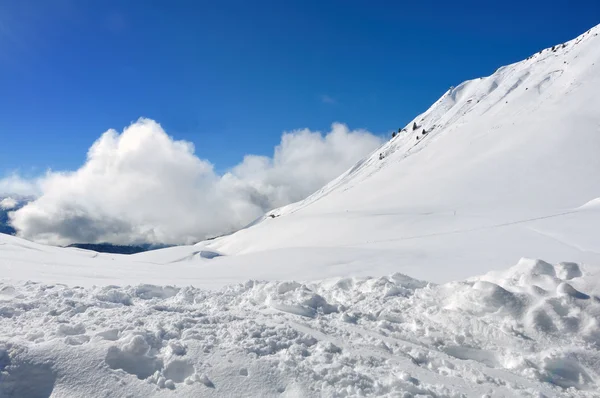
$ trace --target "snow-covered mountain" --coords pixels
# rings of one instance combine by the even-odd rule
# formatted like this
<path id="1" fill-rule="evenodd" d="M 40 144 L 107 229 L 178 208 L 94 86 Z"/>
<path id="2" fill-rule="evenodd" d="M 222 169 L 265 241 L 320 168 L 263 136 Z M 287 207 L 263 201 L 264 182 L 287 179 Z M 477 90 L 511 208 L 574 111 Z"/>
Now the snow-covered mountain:
<path id="1" fill-rule="evenodd" d="M 449 91 L 385 145 L 306 200 L 273 211 L 242 231 L 192 246 L 175 247 L 128 256 L 41 245 L 6 235 L 0 237 L 0 397 L 141 396 L 244 396 L 310 397 L 314 396 L 553 397 L 597 397 L 600 386 L 600 254 L 600 156 L 600 29 L 599 25 L 574 40 L 540 52 L 523 61 L 498 69 L 492 76 L 463 83 Z"/>
<path id="2" fill-rule="evenodd" d="M 600 197 L 600 53 L 600 29 L 596 27 L 578 38 L 532 55 L 529 59 L 499 69 L 491 76 L 465 82 L 447 92 L 423 114 L 418 116 L 399 134 L 370 156 L 304 201 L 273 211 L 260 222 L 235 234 L 185 249 L 179 248 L 160 253 L 140 254 L 140 259 L 170 261 L 187 258 L 204 249 L 227 255 L 218 259 L 211 271 L 222 277 L 234 268 L 232 275 L 307 279 L 360 274 L 385 274 L 398 271 L 438 283 L 465 277 L 514 264 L 521 257 L 543 258 L 554 262 L 569 260 L 600 266 L 600 236 L 595 231 L 600 222 L 600 207 L 593 201 Z M 320 254 L 307 254 L 308 247 Z M 279 256 L 283 261 L 270 261 Z"/>

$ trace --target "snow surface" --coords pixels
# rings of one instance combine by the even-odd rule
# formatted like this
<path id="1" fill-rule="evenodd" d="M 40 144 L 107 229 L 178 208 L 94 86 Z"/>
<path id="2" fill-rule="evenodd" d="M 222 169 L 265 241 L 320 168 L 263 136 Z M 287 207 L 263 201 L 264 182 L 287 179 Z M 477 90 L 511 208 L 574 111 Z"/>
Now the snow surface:
<path id="1" fill-rule="evenodd" d="M 453 88 L 395 138 L 306 200 L 273 211 L 238 233 L 201 243 L 127 256 L 45 246 L 0 233 L 0 397 L 157 396 L 430 396 L 437 397 L 530 396 L 600 396 L 600 205 L 600 156 L 600 46 L 600 25 L 572 41 L 545 50 L 521 62 L 500 68 L 490 77 L 469 81 Z"/>
<path id="2" fill-rule="evenodd" d="M 0 283 L 0 334 L 5 342 L 0 344 L 0 396 L 16 397 L 145 396 L 238 396 L 275 397 L 350 396 L 511 397 L 598 396 L 600 385 L 600 286 L 597 275 L 588 275 L 576 263 L 549 264 L 541 261 L 523 260 L 508 271 L 437 286 L 399 274 L 378 278 L 339 278 L 313 283 L 248 281 L 212 292 L 195 288 L 146 285 L 85 288 L 35 283 Z"/>

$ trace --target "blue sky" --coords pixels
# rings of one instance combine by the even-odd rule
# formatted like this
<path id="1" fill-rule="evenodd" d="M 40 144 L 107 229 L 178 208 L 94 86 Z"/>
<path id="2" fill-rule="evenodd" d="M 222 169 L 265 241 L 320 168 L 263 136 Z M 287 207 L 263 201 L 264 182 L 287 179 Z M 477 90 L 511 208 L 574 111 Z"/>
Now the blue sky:
<path id="1" fill-rule="evenodd" d="M 597 0 L 573 2 L 521 1 L 488 2 L 478 1 L 318 1 L 314 0 L 242 1 L 87 1 L 83 0 L 25 1 L 0 1 L 0 176 L 13 171 L 32 176 L 49 168 L 57 170 L 78 168 L 84 161 L 87 149 L 108 127 L 120 130 L 141 116 L 156 119 L 173 137 L 194 142 L 198 156 L 211 160 L 220 171 L 239 163 L 244 154 L 271 154 L 283 131 L 306 127 L 326 131 L 334 120 L 346 123 L 352 128 L 364 128 L 379 134 L 400 127 L 435 101 L 449 87 L 467 79 L 491 74 L 499 66 L 521 60 L 541 49 L 575 37 L 600 21 L 600 4 Z"/>

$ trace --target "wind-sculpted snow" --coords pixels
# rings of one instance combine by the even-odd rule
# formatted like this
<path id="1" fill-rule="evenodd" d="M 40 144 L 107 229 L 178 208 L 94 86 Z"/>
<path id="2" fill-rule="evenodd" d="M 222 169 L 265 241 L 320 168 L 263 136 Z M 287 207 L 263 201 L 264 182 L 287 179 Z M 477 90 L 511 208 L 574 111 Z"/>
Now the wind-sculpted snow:
<path id="1" fill-rule="evenodd" d="M 0 283 L 0 397 L 146 396 L 213 396 L 344 397 L 348 396 L 515 397 L 593 397 L 600 387 L 600 304 L 598 278 L 575 263 L 552 264 L 525 259 L 511 269 L 439 286 L 398 274 L 379 278 L 338 278 L 311 283 L 246 281 L 214 292 L 194 288 L 146 285 L 85 288 L 30 283 Z"/>

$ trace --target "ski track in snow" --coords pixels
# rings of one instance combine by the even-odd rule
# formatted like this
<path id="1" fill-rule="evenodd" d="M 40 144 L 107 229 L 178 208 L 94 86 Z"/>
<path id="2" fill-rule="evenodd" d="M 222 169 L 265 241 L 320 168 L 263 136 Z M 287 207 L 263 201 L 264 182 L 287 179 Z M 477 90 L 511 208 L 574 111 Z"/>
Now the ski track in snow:
<path id="1" fill-rule="evenodd" d="M 344 397 L 348 396 L 513 397 L 596 397 L 600 382 L 600 299 L 588 276 L 574 263 L 551 264 L 525 259 L 507 271 L 437 286 L 399 274 L 378 278 L 340 278 L 311 283 L 250 281 L 213 292 L 190 287 L 180 288 L 148 285 L 84 288 L 32 283 L 0 283 L 0 397 L 33 397 L 116 396 L 161 396 L 176 392 L 185 396 L 211 396 Z"/>

